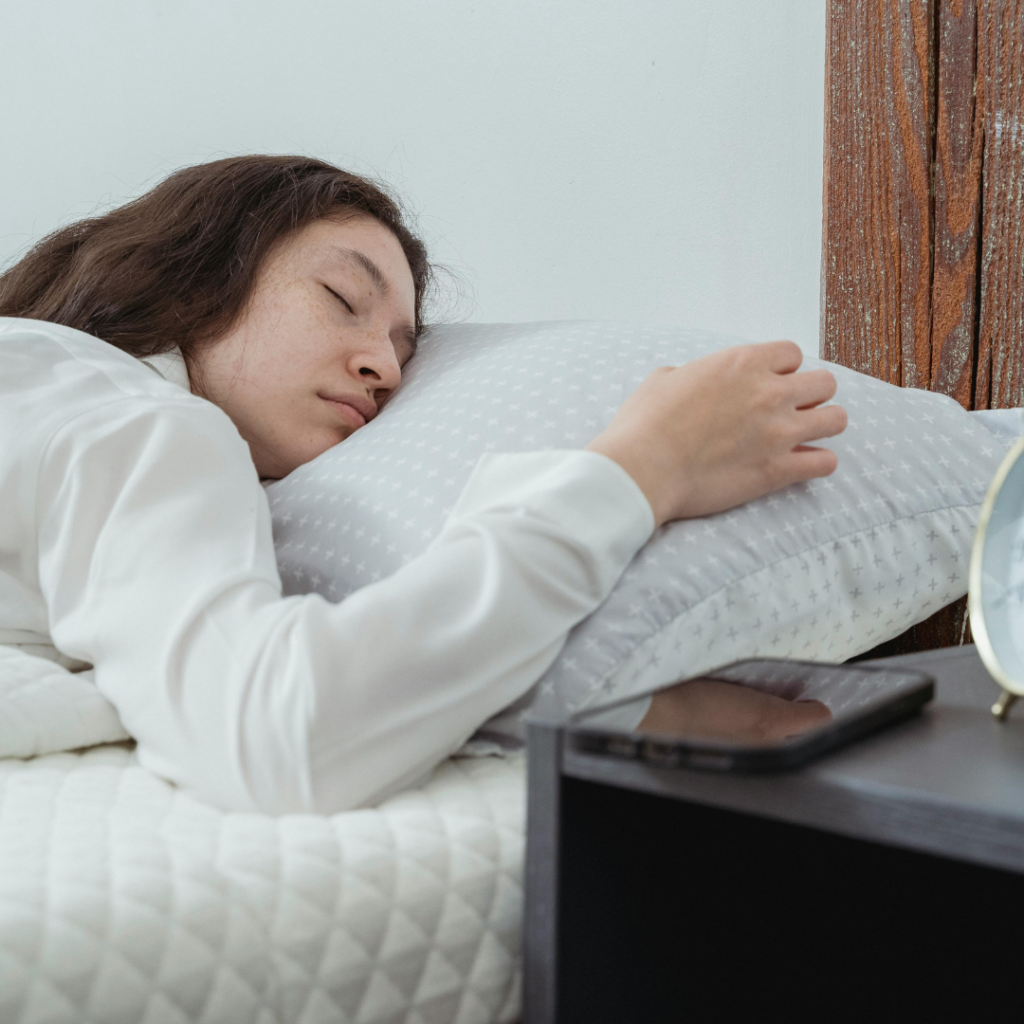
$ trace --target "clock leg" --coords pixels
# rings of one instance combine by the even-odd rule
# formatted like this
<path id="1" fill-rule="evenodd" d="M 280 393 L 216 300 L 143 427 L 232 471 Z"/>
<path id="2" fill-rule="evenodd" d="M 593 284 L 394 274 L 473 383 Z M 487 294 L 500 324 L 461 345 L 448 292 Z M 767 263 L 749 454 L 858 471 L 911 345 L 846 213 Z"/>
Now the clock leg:
<path id="1" fill-rule="evenodd" d="M 1017 699 L 1017 695 L 1012 693 L 1007 690 L 1003 690 L 998 700 L 991 708 L 992 714 L 999 720 L 1004 722 L 1007 717 L 1010 709 Z"/>

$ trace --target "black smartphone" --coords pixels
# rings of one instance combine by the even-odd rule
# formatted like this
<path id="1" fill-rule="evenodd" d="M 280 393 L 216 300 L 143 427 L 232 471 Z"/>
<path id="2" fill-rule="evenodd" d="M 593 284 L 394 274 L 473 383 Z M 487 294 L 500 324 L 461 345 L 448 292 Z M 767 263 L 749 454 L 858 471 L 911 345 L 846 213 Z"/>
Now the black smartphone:
<path id="1" fill-rule="evenodd" d="M 566 728 L 571 747 L 582 751 L 640 760 L 662 767 L 686 767 L 718 771 L 757 772 L 794 768 L 821 754 L 917 712 L 934 694 L 934 679 L 923 672 L 909 669 L 757 658 L 738 662 L 649 693 L 577 713 Z"/>

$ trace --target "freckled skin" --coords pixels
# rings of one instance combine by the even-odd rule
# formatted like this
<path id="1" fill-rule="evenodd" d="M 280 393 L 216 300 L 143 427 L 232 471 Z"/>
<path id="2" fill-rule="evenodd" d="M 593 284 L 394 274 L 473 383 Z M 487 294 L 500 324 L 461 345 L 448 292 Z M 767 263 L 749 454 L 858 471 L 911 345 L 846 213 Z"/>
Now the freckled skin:
<path id="1" fill-rule="evenodd" d="M 323 396 L 372 402 L 367 411 L 378 408 L 400 383 L 402 367 L 413 352 L 407 335 L 414 324 L 415 286 L 400 243 L 389 230 L 371 217 L 361 216 L 317 221 L 283 240 L 267 259 L 245 312 L 225 335 L 192 356 L 189 367 L 194 389 L 226 411 L 248 444 L 260 478 L 281 478 L 351 435 L 358 427 L 345 421 Z M 387 289 L 382 289 L 356 260 L 339 257 L 338 248 L 363 255 L 379 268 Z"/>

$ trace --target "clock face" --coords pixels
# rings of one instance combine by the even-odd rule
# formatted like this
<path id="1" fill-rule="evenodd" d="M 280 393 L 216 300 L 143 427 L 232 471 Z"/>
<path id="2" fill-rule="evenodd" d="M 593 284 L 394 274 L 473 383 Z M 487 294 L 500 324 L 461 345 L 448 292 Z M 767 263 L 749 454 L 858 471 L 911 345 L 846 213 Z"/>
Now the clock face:
<path id="1" fill-rule="evenodd" d="M 1005 689 L 1017 695 L 1024 695 L 1024 437 L 1008 452 L 993 481 L 983 505 L 972 554 L 969 589 L 969 607 L 972 633 L 980 656 L 995 680 Z"/>

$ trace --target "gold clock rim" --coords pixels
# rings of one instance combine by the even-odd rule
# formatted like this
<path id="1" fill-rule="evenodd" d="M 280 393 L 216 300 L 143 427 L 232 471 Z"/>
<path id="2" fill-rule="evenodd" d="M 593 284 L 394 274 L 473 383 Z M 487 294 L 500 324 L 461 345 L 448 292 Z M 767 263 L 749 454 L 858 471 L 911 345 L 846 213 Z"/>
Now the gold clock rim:
<path id="1" fill-rule="evenodd" d="M 995 681 L 1005 690 L 1018 696 L 1024 696 L 1024 680 L 1018 681 L 1007 675 L 993 649 L 985 620 L 981 597 L 982 579 L 982 562 L 987 530 L 995 503 L 1010 471 L 1024 452 L 1024 437 L 1021 437 L 1007 452 L 990 484 L 980 512 L 978 525 L 973 542 L 968 585 L 968 609 L 972 634 L 981 660 Z"/>

